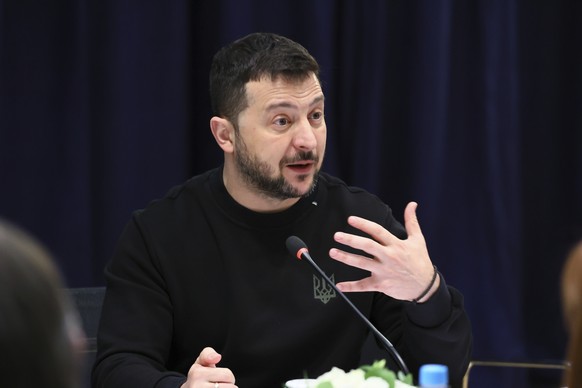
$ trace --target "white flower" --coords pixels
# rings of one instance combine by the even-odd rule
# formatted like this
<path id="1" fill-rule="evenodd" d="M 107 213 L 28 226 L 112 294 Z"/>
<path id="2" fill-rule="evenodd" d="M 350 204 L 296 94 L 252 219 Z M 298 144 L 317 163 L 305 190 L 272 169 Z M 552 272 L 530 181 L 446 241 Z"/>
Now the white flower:
<path id="1" fill-rule="evenodd" d="M 372 376 L 365 380 L 363 384 L 359 386 L 362 388 L 389 388 L 389 385 L 386 381 L 379 377 Z"/>
<path id="2" fill-rule="evenodd" d="M 325 373 L 316 379 L 315 386 L 324 382 L 328 382 L 332 384 L 333 388 L 389 388 L 388 383 L 382 379 L 377 377 L 371 377 L 365 380 L 365 372 L 360 369 L 354 369 L 347 373 L 340 368 L 334 367 L 330 371 Z"/>
<path id="3" fill-rule="evenodd" d="M 390 384 L 394 384 L 394 388 L 416 388 L 404 382 L 412 382 L 412 374 L 405 375 L 401 372 L 395 373 L 386 368 L 386 360 L 379 360 L 370 365 L 364 365 L 357 369 L 352 370 L 347 373 L 340 368 L 334 367 L 329 371 L 323 374 L 316 379 L 291 380 L 287 382 L 287 388 L 331 388 L 390 388 Z"/>
<path id="4" fill-rule="evenodd" d="M 333 381 L 338 380 L 344 377 L 345 375 L 345 371 L 341 369 L 336 367 L 331 367 L 333 368 L 329 371 L 323 374 L 316 379 L 316 382 L 319 383 L 326 381 L 332 382 Z"/>
<path id="5" fill-rule="evenodd" d="M 416 386 L 413 386 L 399 380 L 395 380 L 395 388 L 413 388 Z"/>

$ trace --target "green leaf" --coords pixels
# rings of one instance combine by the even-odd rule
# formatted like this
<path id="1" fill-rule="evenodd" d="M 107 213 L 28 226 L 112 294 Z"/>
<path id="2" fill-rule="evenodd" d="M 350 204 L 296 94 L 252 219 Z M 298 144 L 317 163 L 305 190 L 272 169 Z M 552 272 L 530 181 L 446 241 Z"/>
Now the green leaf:
<path id="1" fill-rule="evenodd" d="M 332 382 L 326 381 L 325 382 L 319 383 L 316 388 L 333 388 Z"/>
<path id="2" fill-rule="evenodd" d="M 405 375 L 402 371 L 398 371 L 398 380 L 410 385 L 413 385 L 413 377 L 411 373 L 409 373 Z"/>
<path id="3" fill-rule="evenodd" d="M 393 381 L 394 381 L 396 377 L 395 373 L 387 369 L 372 368 L 365 372 L 365 377 L 366 379 L 373 376 L 376 376 L 381 378 L 388 382 Z"/>
<path id="4" fill-rule="evenodd" d="M 386 381 L 389 384 L 390 388 L 394 388 L 396 379 L 410 385 L 413 385 L 413 377 L 411 373 L 405 374 L 399 370 L 397 374 L 387 368 L 386 367 L 386 360 L 377 360 L 372 363 L 372 365 L 364 365 L 360 367 L 365 373 L 365 377 L 366 379 L 370 377 L 375 376 L 379 377 Z"/>
<path id="5" fill-rule="evenodd" d="M 381 378 L 389 384 L 390 388 L 394 388 L 396 376 L 394 372 L 386 368 L 386 360 L 378 360 L 369 365 L 365 365 L 360 367 L 365 373 L 365 379 L 375 376 Z"/>

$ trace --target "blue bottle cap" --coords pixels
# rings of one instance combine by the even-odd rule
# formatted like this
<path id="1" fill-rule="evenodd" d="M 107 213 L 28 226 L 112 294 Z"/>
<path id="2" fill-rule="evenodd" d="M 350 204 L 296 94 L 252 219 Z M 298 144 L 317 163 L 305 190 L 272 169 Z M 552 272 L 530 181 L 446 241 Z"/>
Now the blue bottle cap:
<path id="1" fill-rule="evenodd" d="M 421 387 L 440 386 L 448 386 L 448 367 L 444 365 L 436 364 L 426 364 L 421 367 L 419 373 L 419 384 Z"/>

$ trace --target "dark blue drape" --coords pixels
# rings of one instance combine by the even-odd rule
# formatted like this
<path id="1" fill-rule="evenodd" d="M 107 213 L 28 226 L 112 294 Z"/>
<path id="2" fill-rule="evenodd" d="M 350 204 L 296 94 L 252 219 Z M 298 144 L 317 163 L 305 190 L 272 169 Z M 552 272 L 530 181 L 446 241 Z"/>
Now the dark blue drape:
<path id="1" fill-rule="evenodd" d="M 462 291 L 475 330 L 475 359 L 562 359 L 565 341 L 559 298 L 559 276 L 564 257 L 574 241 L 582 238 L 582 4 L 576 1 L 476 0 L 469 2 L 454 1 L 334 0 L 271 1 L 243 0 L 153 2 L 65 0 L 58 2 L 0 0 L 0 215 L 28 229 L 52 250 L 70 286 L 103 285 L 102 270 L 131 211 L 164 194 L 169 187 L 221 162 L 221 155 L 210 134 L 207 77 L 212 54 L 225 43 L 256 30 L 281 33 L 306 45 L 322 65 L 329 137 L 325 168 L 352 184 L 367 188 L 389 203 L 400 219 L 407 201 L 418 200 L 420 220 L 433 260 L 450 282 Z M 479 386 L 535 386 L 549 375 L 493 372 L 479 376 Z"/>

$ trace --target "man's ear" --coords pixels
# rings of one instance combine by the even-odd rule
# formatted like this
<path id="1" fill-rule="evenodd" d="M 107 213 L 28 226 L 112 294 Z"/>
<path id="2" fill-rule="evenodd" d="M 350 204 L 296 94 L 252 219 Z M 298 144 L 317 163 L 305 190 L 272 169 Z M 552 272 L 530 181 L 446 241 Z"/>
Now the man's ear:
<path id="1" fill-rule="evenodd" d="M 233 153 L 234 133 L 234 128 L 232 124 L 229 120 L 219 117 L 215 116 L 210 119 L 210 127 L 213 135 L 216 141 L 222 150 L 226 153 Z"/>

